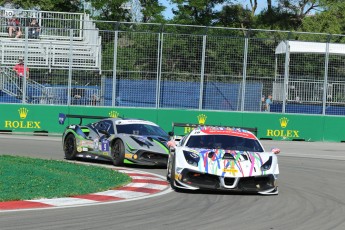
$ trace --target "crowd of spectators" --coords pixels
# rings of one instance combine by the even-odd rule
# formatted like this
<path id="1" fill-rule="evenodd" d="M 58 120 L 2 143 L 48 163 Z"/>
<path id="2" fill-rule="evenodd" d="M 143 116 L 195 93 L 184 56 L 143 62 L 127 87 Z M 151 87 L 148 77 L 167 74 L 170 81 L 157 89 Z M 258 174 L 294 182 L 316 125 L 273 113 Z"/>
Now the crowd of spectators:
<path id="1" fill-rule="evenodd" d="M 8 28 L 8 34 L 9 38 L 21 38 L 23 34 L 24 30 L 23 32 L 21 22 L 18 18 L 14 17 L 12 17 L 8 20 L 7 24 Z M 33 39 L 39 39 L 40 27 L 36 18 L 32 18 L 28 26 L 28 38 Z M 27 66 L 25 71 L 24 66 L 24 61 L 22 57 L 19 57 L 18 63 L 13 67 L 13 69 L 16 73 L 18 77 L 22 78 L 24 76 L 24 72 L 27 79 L 29 76 L 29 69 Z"/>
<path id="2" fill-rule="evenodd" d="M 18 19 L 14 17 L 13 17 L 8 20 L 8 30 L 9 36 L 11 39 L 14 35 L 15 38 L 20 38 L 22 34 L 21 27 L 21 25 L 19 19 Z"/>
<path id="3" fill-rule="evenodd" d="M 8 32 L 9 38 L 21 38 L 24 33 L 21 22 L 18 18 L 14 17 L 12 17 L 8 20 L 7 24 L 8 28 Z M 28 37 L 31 39 L 39 39 L 40 27 L 36 18 L 33 18 L 27 26 L 28 26 Z"/>

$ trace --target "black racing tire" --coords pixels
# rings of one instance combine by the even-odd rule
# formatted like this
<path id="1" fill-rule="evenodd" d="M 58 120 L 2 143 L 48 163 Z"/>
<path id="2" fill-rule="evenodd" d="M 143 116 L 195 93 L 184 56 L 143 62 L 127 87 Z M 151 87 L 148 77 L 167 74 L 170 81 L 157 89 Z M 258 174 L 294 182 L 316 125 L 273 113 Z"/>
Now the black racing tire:
<path id="1" fill-rule="evenodd" d="M 116 166 L 122 166 L 124 164 L 125 152 L 125 148 L 123 143 L 121 139 L 116 139 L 113 143 L 112 141 L 111 151 L 111 155 L 113 163 Z"/>
<path id="2" fill-rule="evenodd" d="M 172 161 L 169 159 L 173 157 L 169 156 L 167 164 L 167 169 L 166 178 L 169 183 L 171 179 L 171 162 Z M 170 173 L 170 177 L 169 175 Z"/>
<path id="3" fill-rule="evenodd" d="M 171 176 L 170 179 L 170 184 L 171 188 L 175 190 L 176 192 L 178 189 L 175 185 L 175 155 L 172 159 L 171 165 L 172 164 L 170 175 Z"/>
<path id="4" fill-rule="evenodd" d="M 63 147 L 65 155 L 65 159 L 70 160 L 74 160 L 76 157 L 77 151 L 76 140 L 74 135 L 72 134 L 68 134 L 64 141 L 64 145 Z"/>

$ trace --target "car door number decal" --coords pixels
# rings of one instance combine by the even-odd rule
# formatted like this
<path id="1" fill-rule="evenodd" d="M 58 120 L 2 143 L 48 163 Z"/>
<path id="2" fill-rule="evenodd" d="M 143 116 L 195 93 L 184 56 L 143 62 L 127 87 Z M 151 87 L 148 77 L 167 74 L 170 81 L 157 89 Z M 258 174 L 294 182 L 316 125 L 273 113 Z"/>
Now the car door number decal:
<path id="1" fill-rule="evenodd" d="M 102 142 L 101 147 L 102 145 L 101 149 L 102 147 L 101 151 L 106 152 L 110 151 L 109 150 L 109 141 L 107 140 L 102 140 Z"/>

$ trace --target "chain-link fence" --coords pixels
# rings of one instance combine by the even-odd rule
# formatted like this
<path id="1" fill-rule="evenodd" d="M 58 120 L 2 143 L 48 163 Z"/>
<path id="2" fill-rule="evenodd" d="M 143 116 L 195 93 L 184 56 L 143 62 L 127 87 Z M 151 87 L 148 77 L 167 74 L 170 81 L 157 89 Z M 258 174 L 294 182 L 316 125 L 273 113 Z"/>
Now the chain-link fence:
<path id="1" fill-rule="evenodd" d="M 0 83 L 0 103 L 21 103 L 70 105 L 137 107 L 236 111 L 317 114 L 330 115 L 345 115 L 345 44 L 343 36 L 283 31 L 250 30 L 227 28 L 175 25 L 147 24 L 118 22 L 91 21 L 87 15 L 50 12 L 24 12 L 20 19 L 24 22 L 36 15 L 39 22 L 40 33 L 37 38 L 30 37 L 31 26 L 21 24 L 22 35 L 18 38 L 8 38 L 9 25 L 5 23 L 9 18 L 9 10 L 2 10 L 1 14 L 0 53 L 1 66 Z M 24 59 L 21 66 L 16 65 L 20 57 Z"/>

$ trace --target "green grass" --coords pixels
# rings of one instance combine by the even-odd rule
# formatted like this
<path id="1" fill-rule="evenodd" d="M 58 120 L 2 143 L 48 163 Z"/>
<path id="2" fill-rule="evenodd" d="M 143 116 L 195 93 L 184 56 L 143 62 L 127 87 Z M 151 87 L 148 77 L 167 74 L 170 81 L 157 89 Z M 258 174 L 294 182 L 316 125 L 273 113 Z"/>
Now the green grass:
<path id="1" fill-rule="evenodd" d="M 46 198 L 54 198 L 85 194 L 103 191 L 121 186 L 128 183 L 132 180 L 128 175 L 103 167 L 91 166 L 52 160 L 46 160 L 23 157 L 4 155 L 0 155 L 0 201 L 24 200 Z"/>

